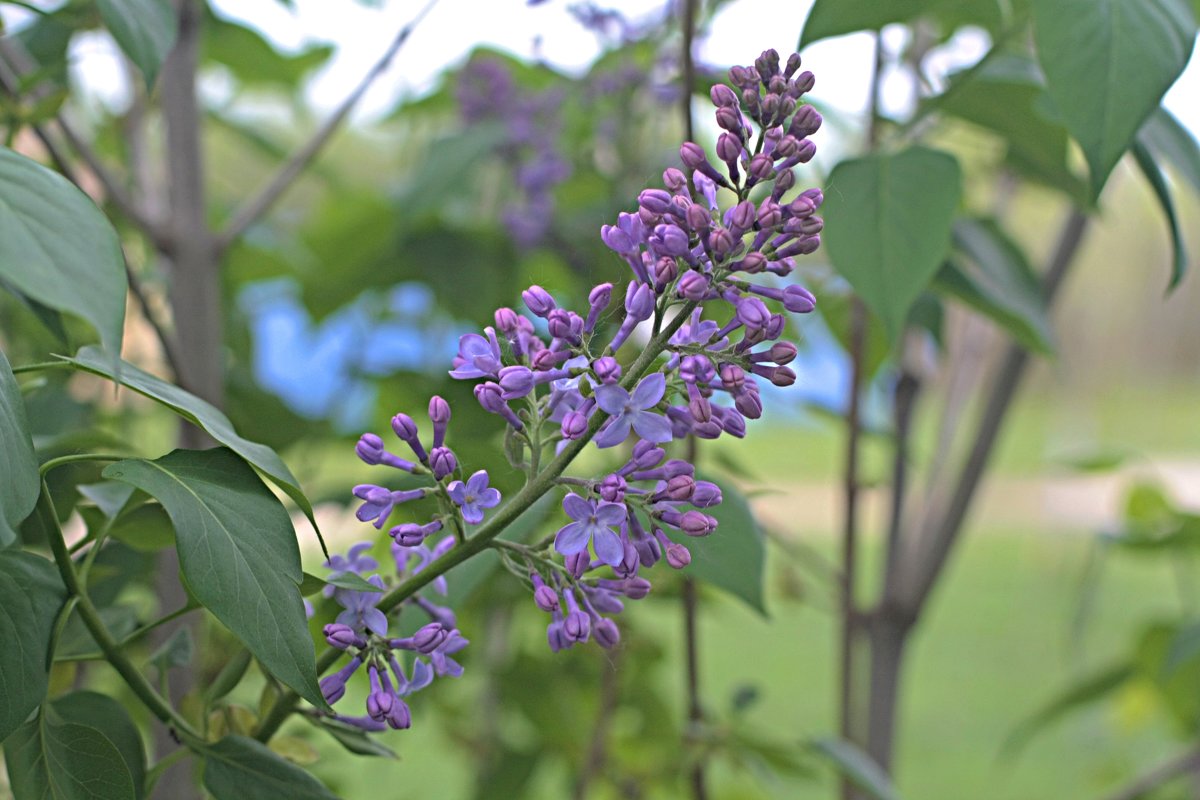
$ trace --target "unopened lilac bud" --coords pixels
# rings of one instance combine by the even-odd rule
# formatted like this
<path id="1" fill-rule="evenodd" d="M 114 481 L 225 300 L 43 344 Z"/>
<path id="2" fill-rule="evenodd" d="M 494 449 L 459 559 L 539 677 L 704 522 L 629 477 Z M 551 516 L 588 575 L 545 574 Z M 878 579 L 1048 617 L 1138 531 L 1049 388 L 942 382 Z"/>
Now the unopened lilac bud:
<path id="1" fill-rule="evenodd" d="M 590 333 L 595 327 L 601 313 L 606 310 L 611 300 L 613 287 L 611 283 L 603 283 L 594 287 L 589 294 L 589 313 L 584 325 L 584 331 Z"/>
<path id="2" fill-rule="evenodd" d="M 737 301 L 736 310 L 737 319 L 750 330 L 757 330 L 763 328 L 768 322 L 771 315 L 764 303 L 759 299 L 751 297 L 744 297 Z"/>
<path id="3" fill-rule="evenodd" d="M 735 406 L 738 411 L 746 417 L 752 419 L 759 419 L 762 415 L 762 406 L 761 399 L 757 391 L 745 391 L 735 396 Z"/>
<path id="4" fill-rule="evenodd" d="M 549 613 L 559 609 L 559 599 L 557 594 L 550 586 L 543 584 L 536 589 L 534 593 L 534 599 L 537 606 L 542 610 Z"/>
<path id="5" fill-rule="evenodd" d="M 394 730 L 408 730 L 411 726 L 411 711 L 405 702 L 397 696 L 385 720 L 388 726 Z"/>
<path id="6" fill-rule="evenodd" d="M 733 134 L 728 132 L 724 132 L 718 137 L 716 151 L 718 157 L 722 161 L 731 166 L 737 163 L 742 153 L 743 146 L 739 138 Z"/>
<path id="7" fill-rule="evenodd" d="M 732 83 L 740 88 L 744 88 L 747 86 L 756 86 L 758 79 L 756 72 L 752 75 L 753 70 L 742 66 L 734 66 L 730 68 L 729 75 Z"/>
<path id="8" fill-rule="evenodd" d="M 799 145 L 796 154 L 792 157 L 800 163 L 807 163 L 812 160 L 816 153 L 816 145 L 810 139 L 804 139 Z"/>
<path id="9" fill-rule="evenodd" d="M 740 366 L 730 363 L 725 363 L 720 366 L 718 373 L 723 387 L 735 394 L 740 392 L 744 386 L 745 382 L 745 372 Z"/>
<path id="10" fill-rule="evenodd" d="M 700 234 L 705 233 L 711 226 L 712 222 L 712 218 L 710 214 L 704 207 L 699 204 L 693 204 L 688 209 L 685 215 L 685 220 L 688 226 L 694 231 Z"/>
<path id="11" fill-rule="evenodd" d="M 426 537 L 426 533 L 422 526 L 412 523 L 404 523 L 390 529 L 389 534 L 396 543 L 404 547 L 416 547 L 423 543 Z"/>
<path id="12" fill-rule="evenodd" d="M 708 295 L 710 287 L 708 279 L 704 274 L 694 271 L 689 271 L 680 278 L 677 289 L 680 296 L 691 301 L 700 301 L 705 299 Z"/>
<path id="13" fill-rule="evenodd" d="M 778 198 L 792 189 L 795 184 L 795 174 L 791 168 L 778 170 L 775 180 L 772 195 L 774 198 Z"/>
<path id="14" fill-rule="evenodd" d="M 773 171 L 774 165 L 772 157 L 763 153 L 759 153 L 752 158 L 748 166 L 748 173 L 758 181 L 765 181 L 770 177 Z"/>
<path id="15" fill-rule="evenodd" d="M 658 189 L 645 189 L 639 195 L 639 205 L 644 208 L 655 214 L 660 215 L 668 213 L 672 208 L 671 202 L 672 198 L 672 194 L 664 190 Z"/>
<path id="16" fill-rule="evenodd" d="M 526 306 L 535 316 L 546 317 L 557 307 L 555 302 L 549 293 L 539 285 L 534 285 L 522 292 L 522 298 Z"/>
<path id="17" fill-rule="evenodd" d="M 733 208 L 729 218 L 729 225 L 736 233 L 733 235 L 738 235 L 751 229 L 754 224 L 757 215 L 755 205 L 750 201 L 746 200 L 739 203 Z"/>
<path id="18" fill-rule="evenodd" d="M 449 448 L 443 446 L 433 448 L 430 453 L 430 464 L 435 480 L 441 480 L 451 474 L 457 469 L 458 465 L 455 455 Z"/>
<path id="19" fill-rule="evenodd" d="M 692 142 L 685 142 L 680 149 L 680 157 L 685 166 L 689 169 L 700 169 L 703 167 L 712 167 L 708 163 L 703 150 L 700 146 Z"/>
<path id="20" fill-rule="evenodd" d="M 561 433 L 563 438 L 569 440 L 574 440 L 583 436 L 587 429 L 588 423 L 587 417 L 582 413 L 578 411 L 570 411 L 563 419 L 561 425 Z"/>
<path id="21" fill-rule="evenodd" d="M 518 315 L 511 308 L 503 307 L 496 310 L 494 314 L 494 319 L 497 329 L 507 335 L 514 335 L 518 330 Z"/>
<path id="22" fill-rule="evenodd" d="M 503 399 L 503 391 L 499 384 L 492 382 L 485 382 L 474 387 L 474 393 L 477 400 L 486 411 L 500 415 L 513 427 L 519 430 L 525 426 Z"/>
<path id="23" fill-rule="evenodd" d="M 654 261 L 651 272 L 656 287 L 664 287 L 670 284 L 678 276 L 678 263 L 675 258 L 664 256 Z"/>
<path id="24" fill-rule="evenodd" d="M 711 418 L 702 422 L 698 421 L 692 423 L 691 433 L 700 439 L 711 440 L 717 439 L 722 432 L 722 428 L 715 418 Z"/>
<path id="25" fill-rule="evenodd" d="M 672 167 L 664 171 L 662 176 L 664 185 L 673 193 L 683 191 L 687 185 L 686 177 L 682 171 Z M 701 150 L 701 157 L 703 155 Z"/>
<path id="26" fill-rule="evenodd" d="M 685 256 L 690 253 L 690 243 L 688 234 L 676 225 L 670 224 L 660 224 L 654 228 L 654 243 L 659 252 L 675 257 Z"/>
<path id="27" fill-rule="evenodd" d="M 592 624 L 592 634 L 596 642 L 606 649 L 610 649 L 618 644 L 620 639 L 619 629 L 615 623 L 609 618 L 600 618 Z"/>
<path id="28" fill-rule="evenodd" d="M 719 423 L 723 431 L 737 438 L 744 438 L 746 434 L 746 425 L 744 417 L 736 409 L 722 408 Z"/>
<path id="29" fill-rule="evenodd" d="M 380 463 L 385 451 L 382 439 L 378 435 L 370 433 L 365 433 L 360 438 L 355 448 L 356 454 L 362 461 L 369 465 L 377 465 Z"/>
<path id="30" fill-rule="evenodd" d="M 653 316 L 655 307 L 655 296 L 649 285 L 630 282 L 627 292 L 625 307 L 628 317 L 640 322 L 648 319 Z"/>
<path id="31" fill-rule="evenodd" d="M 694 490 L 690 500 L 691 504 L 699 508 L 707 508 L 719 505 L 722 501 L 722 494 L 718 485 L 709 481 L 696 481 Z"/>
<path id="32" fill-rule="evenodd" d="M 330 646 L 343 650 L 353 647 L 361 648 L 366 646 L 366 641 L 347 625 L 336 623 L 324 625 L 323 631 L 327 642 Z"/>
<path id="33" fill-rule="evenodd" d="M 675 569 L 682 569 L 689 565 L 691 561 L 691 554 L 687 547 L 683 545 L 675 543 L 671 543 L 665 547 L 665 557 L 668 565 Z"/>
<path id="34" fill-rule="evenodd" d="M 773 340 L 782 336 L 786 326 L 786 318 L 781 314 L 772 314 L 766 325 L 764 326 L 763 331 L 764 337 L 769 340 Z"/>
<path id="35" fill-rule="evenodd" d="M 810 71 L 805 71 L 796 77 L 792 82 L 792 91 L 794 97 L 811 91 L 815 84 L 815 75 Z"/>
<path id="36" fill-rule="evenodd" d="M 617 382 L 620 378 L 622 373 L 622 369 L 618 361 L 609 355 L 595 360 L 592 364 L 592 369 L 598 380 L 604 384 L 611 384 Z"/>
<path id="37" fill-rule="evenodd" d="M 583 320 L 572 312 L 561 309 L 556 309 L 547 314 L 548 331 L 553 338 L 574 342 L 578 341 L 583 329 Z"/>
<path id="38" fill-rule="evenodd" d="M 640 561 L 637 549 L 630 540 L 626 536 L 622 536 L 623 557 L 621 562 L 613 566 L 614 573 L 619 577 L 626 578 L 631 578 L 635 576 L 640 565 Z"/>
<path id="39" fill-rule="evenodd" d="M 796 375 L 794 371 L 787 367 L 776 367 L 770 379 L 775 386 L 781 387 L 785 387 L 793 385 L 796 379 Z"/>
<path id="40" fill-rule="evenodd" d="M 785 365 L 794 360 L 797 354 L 797 347 L 791 342 L 782 341 L 774 344 L 769 351 L 769 357 L 771 361 L 779 365 Z"/>
<path id="41" fill-rule="evenodd" d="M 710 97 L 714 105 L 718 107 L 737 107 L 738 103 L 738 97 L 729 87 L 723 84 L 715 84 L 710 90 Z"/>
<path id="42" fill-rule="evenodd" d="M 778 53 L 773 47 L 763 51 L 755 61 L 755 67 L 764 83 L 769 81 L 773 77 L 779 74 L 779 68 L 780 58 Z"/>
<path id="43" fill-rule="evenodd" d="M 779 94 L 769 93 L 764 95 L 761 101 L 761 112 L 764 124 L 767 124 L 773 121 L 779 113 L 781 100 Z"/>
<path id="44" fill-rule="evenodd" d="M 622 592 L 626 597 L 632 600 L 639 600 L 645 598 L 651 590 L 652 586 L 648 580 L 638 577 L 625 579 Z"/>
<path id="45" fill-rule="evenodd" d="M 789 123 L 788 133 L 799 140 L 810 136 L 820 128 L 823 120 L 821 116 L 813 106 L 805 104 L 799 107 Z"/>
<path id="46" fill-rule="evenodd" d="M 637 245 L 629 233 L 616 226 L 606 225 L 601 226 L 601 238 L 604 244 L 616 253 L 629 253 L 636 250 Z M 498 326 L 500 325 L 499 320 L 497 320 Z"/>
<path id="47" fill-rule="evenodd" d="M 423 654 L 431 653 L 443 644 L 447 639 L 451 632 L 445 628 L 440 623 L 434 622 L 421 627 L 413 634 L 412 639 L 415 650 Z"/>
<path id="48" fill-rule="evenodd" d="M 437 448 L 443 444 L 448 424 L 451 418 L 451 411 L 449 405 L 442 397 L 435 395 L 430 399 L 428 411 L 434 429 L 433 446 Z"/>
<path id="49" fill-rule="evenodd" d="M 598 493 L 603 500 L 609 502 L 620 503 L 624 501 L 627 488 L 627 484 L 624 478 L 616 474 L 608 474 L 596 487 Z"/>
<path id="50" fill-rule="evenodd" d="M 711 406 L 708 399 L 698 394 L 689 398 L 688 407 L 690 415 L 695 422 L 702 423 L 708 422 L 711 418 L 712 413 Z"/>
<path id="51" fill-rule="evenodd" d="M 715 115 L 718 126 L 731 134 L 740 140 L 742 139 L 743 124 L 741 112 L 736 106 L 733 107 L 723 107 L 718 109 Z"/>
<path id="52" fill-rule="evenodd" d="M 705 536 L 711 533 L 717 526 L 715 519 L 698 511 L 687 511 L 682 514 L 679 523 L 679 529 L 687 535 L 692 536 Z"/>
<path id="53" fill-rule="evenodd" d="M 797 53 L 792 53 L 787 60 L 784 72 L 784 77 L 790 79 L 794 73 L 798 70 L 801 65 L 801 56 Z"/>
<path id="54" fill-rule="evenodd" d="M 499 385 L 502 391 L 502 399 L 509 400 L 525 397 L 534 387 L 534 374 L 529 368 L 522 366 L 509 366 L 501 369 L 499 375 Z"/>
<path id="55" fill-rule="evenodd" d="M 686 501 L 690 499 L 696 487 L 696 483 L 692 476 L 686 475 L 676 475 L 667 481 L 664 491 L 665 495 L 671 500 L 681 502 Z"/>
<path id="56" fill-rule="evenodd" d="M 772 152 L 772 158 L 777 159 L 790 159 L 799 152 L 800 140 L 796 137 L 789 134 L 783 137 Z"/>
<path id="57" fill-rule="evenodd" d="M 680 459 L 672 459 L 663 464 L 662 470 L 668 480 L 681 475 L 694 476 L 695 468 L 692 464 L 687 461 Z"/>
<path id="58" fill-rule="evenodd" d="M 418 440 L 418 429 L 414 421 L 407 414 L 399 413 L 394 416 L 391 422 L 392 428 L 397 437 L 410 445 L 414 442 Z"/>
<path id="59" fill-rule="evenodd" d="M 777 226 L 782 222 L 783 216 L 783 211 L 780 205 L 771 198 L 766 198 L 757 210 L 757 220 L 761 228 L 766 229 L 770 229 Z"/>

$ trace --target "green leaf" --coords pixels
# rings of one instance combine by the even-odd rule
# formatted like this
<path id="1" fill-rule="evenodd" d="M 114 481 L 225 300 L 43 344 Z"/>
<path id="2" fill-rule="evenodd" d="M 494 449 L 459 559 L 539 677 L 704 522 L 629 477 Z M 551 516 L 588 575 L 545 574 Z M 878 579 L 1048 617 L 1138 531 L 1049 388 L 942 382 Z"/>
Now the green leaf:
<path id="1" fill-rule="evenodd" d="M 0 276 L 27 297 L 53 309 L 74 314 L 88 321 L 99 333 L 102 344 L 111 355 L 104 360 L 116 369 L 122 342 L 127 285 L 123 255 L 116 232 L 107 219 L 83 192 L 58 174 L 6 148 L 0 147 Z"/>
<path id="2" fill-rule="evenodd" d="M 45 697 L 48 685 L 48 652 L 54 623 L 66 596 L 66 591 L 56 570 L 47 560 L 29 553 L 9 550 L 0 552 L 0 646 L 0 684 L 3 688 L 3 701 L 0 705 L 0 741 L 16 730 Z"/>
<path id="3" fill-rule="evenodd" d="M 243 84 L 272 85 L 290 92 L 296 91 L 307 74 L 325 64 L 333 53 L 333 47 L 326 45 L 311 46 L 293 54 L 281 53 L 257 31 L 237 23 L 222 19 L 210 11 L 206 16 L 202 59 L 224 65 Z"/>
<path id="4" fill-rule="evenodd" d="M 855 785 L 877 800 L 900 800 L 900 797 L 887 774 L 870 756 L 853 743 L 837 739 L 821 739 L 812 743 L 812 749 L 832 763 L 839 773 L 847 778 Z"/>
<path id="5" fill-rule="evenodd" d="M 378 587 L 370 583 L 356 573 L 348 572 L 332 575 L 324 579 L 324 583 L 340 588 L 356 591 L 376 592 L 380 591 Z"/>
<path id="6" fill-rule="evenodd" d="M 1051 723 L 1079 708 L 1094 703 L 1124 684 L 1135 673 L 1131 664 L 1118 664 L 1092 674 L 1061 692 L 1031 716 L 1019 724 L 1007 738 L 1002 749 L 1005 754 L 1014 755 L 1037 733 Z"/>
<path id="7" fill-rule="evenodd" d="M 996 0 L 900 0 L 816 0 L 805 22 L 798 49 L 821 39 L 850 33 L 861 30 L 878 30 L 891 23 L 908 21 L 924 14 L 930 14 L 954 26 L 970 23 L 991 27 L 1001 20 L 1001 10 Z"/>
<path id="8" fill-rule="evenodd" d="M 133 782 L 135 797 L 143 797 L 146 767 L 144 745 L 137 727 L 123 706 L 112 697 L 91 691 L 76 691 L 56 699 L 51 704 L 55 713 L 67 722 L 86 726 L 100 731 L 116 748 L 130 773 Z"/>
<path id="9" fill-rule="evenodd" d="M 1147 118 L 1158 107 L 1163 95 L 1184 69 L 1193 48 L 1197 22 L 1186 0 L 1033 0 L 1035 42 L 1050 94 L 1070 132 L 1083 149 L 1089 168 L 1093 195 L 1098 196 L 1111 172 Z"/>
<path id="10" fill-rule="evenodd" d="M 227 446 L 260 471 L 287 494 L 307 516 L 317 534 L 323 550 L 328 555 L 323 538 L 314 518 L 312 507 L 295 477 L 275 451 L 264 445 L 246 440 L 238 435 L 227 417 L 220 411 L 205 401 L 126 362 L 118 361 L 120 368 L 119 375 L 108 366 L 108 358 L 100 349 L 88 346 L 80 349 L 74 358 L 64 359 L 81 369 L 102 376 L 119 383 L 170 408 L 177 414 L 203 430 L 219 442 Z"/>
<path id="11" fill-rule="evenodd" d="M 203 783 L 216 800 L 277 800 L 282 797 L 291 800 L 337 800 L 335 796 L 305 770 L 287 761 L 256 740 L 231 734 L 216 744 L 203 750 L 205 761 Z"/>
<path id="12" fill-rule="evenodd" d="M 140 70 L 148 87 L 153 87 L 162 64 L 174 45 L 178 29 L 178 23 L 172 4 L 167 0 L 96 0 L 103 21 L 121 49 Z"/>
<path id="13" fill-rule="evenodd" d="M 1139 132 L 1138 138 L 1150 151 L 1158 162 L 1168 164 L 1179 177 L 1191 185 L 1195 192 L 1200 193 L 1200 145 L 1190 131 L 1185 127 L 1165 107 L 1159 107 L 1150 117 Z"/>
<path id="14" fill-rule="evenodd" d="M 113 519 L 119 515 L 126 506 L 135 491 L 131 486 L 118 482 L 105 481 L 93 484 L 80 484 L 76 488 L 80 495 L 94 504 L 107 519 Z"/>
<path id="15" fill-rule="evenodd" d="M 1131 151 L 1140 170 L 1146 179 L 1157 199 L 1167 221 L 1172 244 L 1172 261 L 1168 292 L 1174 290 L 1180 283 L 1187 269 L 1188 261 L 1186 246 L 1172 195 L 1169 187 L 1146 143 L 1140 137 L 1132 144 Z"/>
<path id="16" fill-rule="evenodd" d="M 272 674 L 318 707 L 326 707 L 317 684 L 315 658 L 299 590 L 302 574 L 299 551 L 288 512 L 240 457 L 224 447 L 205 451 L 177 450 L 157 460 L 132 459 L 112 464 L 104 470 L 103 477 L 130 483 L 162 502 L 174 525 L 181 570 L 192 594 L 250 648 L 253 653 Z"/>
<path id="17" fill-rule="evenodd" d="M 23 800 L 138 800 L 132 775 L 120 750 L 102 731 L 89 725 L 63 720 L 53 710 L 43 709 L 35 719 L 21 726 L 4 744 L 7 767 L 14 799 Z"/>
<path id="18" fill-rule="evenodd" d="M 38 463 L 30 435 L 24 403 L 20 389 L 5 355 L 0 350 L 0 442 L 4 442 L 0 450 L 0 547 L 6 547 L 17 540 L 16 530 L 20 522 L 30 515 L 36 503 L 40 488 Z"/>
<path id="19" fill-rule="evenodd" d="M 347 751 L 356 755 L 381 757 L 394 759 L 398 758 L 396 753 L 359 728 L 337 722 L 324 717 L 304 716 L 306 720 L 316 727 L 326 732 L 340 744 Z"/>
<path id="20" fill-rule="evenodd" d="M 1017 244 L 991 220 L 964 218 L 955 222 L 954 235 L 955 246 L 970 259 L 967 263 L 953 261 L 945 263 L 934 280 L 934 288 L 955 297 L 987 316 L 1009 332 L 1018 342 L 1031 351 L 1049 354 L 1053 352 L 1053 336 L 1050 319 L 1037 277 Z"/>
<path id="21" fill-rule="evenodd" d="M 684 574 L 722 589 L 741 599 L 763 616 L 767 615 L 764 597 L 765 557 L 765 537 L 743 495 L 727 481 L 719 481 L 701 474 L 700 478 L 717 483 L 721 488 L 723 502 L 717 506 L 702 510 L 718 520 L 718 528 L 707 537 L 685 537 L 684 543 L 691 552 L 692 559 Z"/>
<path id="22" fill-rule="evenodd" d="M 191 662 L 194 654 L 194 646 L 190 630 L 186 627 L 180 627 L 149 657 L 148 663 L 152 664 L 162 671 L 185 666 Z"/>
<path id="23" fill-rule="evenodd" d="M 918 146 L 895 154 L 876 154 L 839 163 L 830 175 L 825 193 L 825 241 L 834 266 L 884 323 L 893 340 L 899 334 L 910 307 L 926 288 L 944 259 L 951 243 L 951 228 L 961 191 L 961 171 L 955 157 Z"/>

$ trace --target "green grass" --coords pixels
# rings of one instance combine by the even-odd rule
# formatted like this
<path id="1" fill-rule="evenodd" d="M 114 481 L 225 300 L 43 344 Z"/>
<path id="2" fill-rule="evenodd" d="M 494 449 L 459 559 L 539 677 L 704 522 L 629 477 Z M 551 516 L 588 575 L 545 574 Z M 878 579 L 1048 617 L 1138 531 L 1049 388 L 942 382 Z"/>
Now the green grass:
<path id="1" fill-rule="evenodd" d="M 1104 587 L 1081 641 L 1073 642 L 1070 633 L 1079 580 L 1089 544 L 1085 538 L 988 532 L 964 541 L 914 638 L 903 687 L 897 770 L 903 797 L 925 800 L 1024 800 L 1042 798 L 1089 800 L 1175 751 L 1172 738 L 1138 697 L 1102 704 L 1048 727 L 1016 760 L 998 760 L 999 749 L 1014 725 L 1078 676 L 1113 659 L 1145 620 L 1177 610 L 1165 564 L 1113 560 L 1106 571 Z M 724 595 L 704 594 L 700 633 L 704 695 L 712 707 L 725 708 L 734 692 L 747 684 L 758 686 L 761 700 L 746 713 L 758 733 L 793 741 L 828 735 L 834 728 L 835 628 L 828 612 L 781 596 L 787 557 L 773 551 L 771 619 L 765 620 Z M 351 759 L 321 745 L 327 755 L 315 770 L 349 800 L 370 796 L 379 784 L 395 788 L 390 797 L 470 797 L 470 763 L 461 744 L 447 739 L 425 697 L 414 702 L 414 730 L 384 737 L 403 757 L 399 762 Z M 682 714 L 679 607 L 661 597 L 627 610 L 643 633 L 655 635 L 668 651 L 657 688 L 674 714 Z M 711 769 L 715 798 L 834 797 L 828 774 L 816 781 L 790 780 L 773 786 L 719 764 Z M 480 688 L 479 650 L 488 645 L 478 637 L 468 654 L 468 678 L 442 682 L 429 689 L 468 709 Z M 539 775 L 532 798 L 564 797 L 566 776 L 559 765 Z M 602 660 L 603 652 L 590 645 L 584 654 Z M 563 706 L 558 714 L 592 713 Z M 815 543 L 828 551 L 831 541 Z"/>

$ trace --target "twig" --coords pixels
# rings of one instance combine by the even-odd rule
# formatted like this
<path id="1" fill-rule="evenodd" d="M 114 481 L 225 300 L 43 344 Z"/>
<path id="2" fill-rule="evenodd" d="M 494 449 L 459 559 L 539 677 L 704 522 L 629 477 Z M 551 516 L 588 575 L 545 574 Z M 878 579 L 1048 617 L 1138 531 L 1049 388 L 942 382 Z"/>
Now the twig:
<path id="1" fill-rule="evenodd" d="M 1153 790 L 1176 778 L 1192 772 L 1200 771 L 1200 748 L 1193 748 L 1155 767 L 1115 792 L 1105 796 L 1104 800 L 1137 800 Z"/>
<path id="2" fill-rule="evenodd" d="M 948 505 L 931 538 L 929 549 L 918 561 L 917 574 L 910 594 L 905 600 L 910 613 L 916 613 L 928 596 L 962 527 L 970 503 L 973 498 L 1029 359 L 1028 350 L 1013 342 L 1008 348 L 991 391 L 970 451 Z M 1088 216 L 1074 207 L 1064 224 L 1049 266 L 1043 278 L 1043 292 L 1046 302 L 1050 304 L 1078 250 L 1088 223 Z"/>
<path id="3" fill-rule="evenodd" d="M 381 58 L 374 65 L 354 90 L 304 145 L 300 147 L 278 171 L 260 192 L 237 209 L 222 231 L 216 236 L 215 247 L 218 254 L 222 253 L 252 224 L 271 208 L 292 185 L 314 159 L 378 77 L 383 74 L 415 28 L 436 4 L 438 0 L 429 0 L 413 19 L 401 29 Z"/>
<path id="4" fill-rule="evenodd" d="M 575 800 L 585 800 L 590 782 L 602 772 L 607 761 L 607 742 L 612 720 L 619 701 L 618 661 L 622 651 L 617 648 L 610 652 L 609 658 L 603 661 L 601 679 L 599 708 L 589 744 L 587 760 L 576 781 L 572 795 Z"/>

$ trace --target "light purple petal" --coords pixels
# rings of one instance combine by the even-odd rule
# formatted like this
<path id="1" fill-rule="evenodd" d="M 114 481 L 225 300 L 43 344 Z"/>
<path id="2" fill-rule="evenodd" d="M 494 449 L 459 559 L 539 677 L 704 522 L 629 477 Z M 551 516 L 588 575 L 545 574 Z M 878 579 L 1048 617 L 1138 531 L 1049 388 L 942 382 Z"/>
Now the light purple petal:
<path id="1" fill-rule="evenodd" d="M 492 508 L 499 504 L 501 497 L 501 493 L 496 488 L 487 488 L 477 496 L 476 504 L 482 508 Z"/>
<path id="2" fill-rule="evenodd" d="M 611 415 L 616 415 L 622 413 L 631 397 L 626 390 L 616 385 L 603 385 L 595 389 L 594 395 L 598 405 L 602 410 Z"/>
<path id="3" fill-rule="evenodd" d="M 596 554 L 599 559 L 610 566 L 620 564 L 624 556 L 624 548 L 617 534 L 610 529 L 606 528 L 594 532 L 593 542 Z"/>
<path id="4" fill-rule="evenodd" d="M 465 487 L 462 481 L 457 480 L 450 483 L 447 488 L 448 493 L 451 499 L 457 504 L 461 505 L 464 501 L 466 494 Z"/>
<path id="5" fill-rule="evenodd" d="M 593 512 L 594 505 L 573 492 L 568 494 L 564 497 L 562 505 L 564 510 L 570 518 L 577 521 L 587 519 Z"/>
<path id="6" fill-rule="evenodd" d="M 371 608 L 364 611 L 363 616 L 363 620 L 367 629 L 380 636 L 387 636 L 388 623 L 386 616 L 382 611 L 376 608 Z"/>
<path id="7" fill-rule="evenodd" d="M 561 555 L 573 555 L 584 550 L 587 546 L 591 534 L 588 528 L 583 522 L 572 522 L 558 531 L 555 541 L 555 548 Z"/>
<path id="8" fill-rule="evenodd" d="M 414 662 L 412 670 L 412 678 L 409 682 L 406 694 L 418 691 L 429 685 L 433 679 L 433 672 L 425 661 L 417 658 Z"/>
<path id="9" fill-rule="evenodd" d="M 663 443 L 671 441 L 673 437 L 671 423 L 666 417 L 646 411 L 640 411 L 633 414 L 632 425 L 638 436 L 645 440 L 656 443 Z"/>
<path id="10" fill-rule="evenodd" d="M 602 502 L 598 504 L 595 514 L 597 521 L 603 525 L 608 526 L 615 526 L 625 521 L 626 517 L 626 508 L 623 504 L 611 502 Z"/>
<path id="11" fill-rule="evenodd" d="M 665 375 L 659 371 L 642 379 L 632 394 L 632 404 L 635 408 L 642 409 L 650 408 L 659 402 L 665 393 L 666 383 Z"/>
<path id="12" fill-rule="evenodd" d="M 594 440 L 599 449 L 615 446 L 625 441 L 630 431 L 631 423 L 628 415 L 622 415 L 611 418 L 602 428 Z"/>
<path id="13" fill-rule="evenodd" d="M 470 524 L 477 524 L 481 523 L 484 517 L 483 512 L 476 503 L 468 503 L 461 507 L 462 514 L 464 521 Z"/>
<path id="14" fill-rule="evenodd" d="M 490 342 L 484 336 L 477 334 L 470 333 L 460 336 L 459 343 L 459 354 L 466 359 L 472 359 L 479 356 L 490 356 L 493 352 Z"/>
<path id="15" fill-rule="evenodd" d="M 466 489 L 468 493 L 478 497 L 482 492 L 488 488 L 488 475 L 486 470 L 479 470 L 470 476 L 466 483 Z"/>
<path id="16" fill-rule="evenodd" d="M 440 576 L 435 578 L 431 585 L 440 594 L 444 596 L 448 593 L 448 585 L 445 576 Z"/>
<path id="17" fill-rule="evenodd" d="M 456 369 L 448 373 L 450 377 L 461 380 L 466 380 L 483 377 L 488 377 L 488 374 L 480 370 L 468 361 Z"/>

